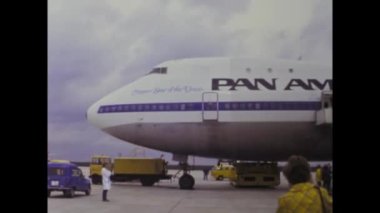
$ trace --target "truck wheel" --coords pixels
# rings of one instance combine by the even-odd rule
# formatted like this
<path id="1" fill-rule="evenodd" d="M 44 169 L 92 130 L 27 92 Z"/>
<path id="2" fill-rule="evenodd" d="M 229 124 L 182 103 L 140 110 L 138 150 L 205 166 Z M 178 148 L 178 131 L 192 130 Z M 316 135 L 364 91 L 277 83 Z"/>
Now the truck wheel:
<path id="1" fill-rule="evenodd" d="M 191 175 L 187 174 L 185 174 L 180 177 L 179 182 L 180 189 L 193 189 L 194 183 L 195 183 L 194 179 Z"/>
<path id="2" fill-rule="evenodd" d="M 218 175 L 217 180 L 221 180 L 221 181 L 225 178 L 223 176 L 219 176 Z"/>
<path id="3" fill-rule="evenodd" d="M 71 198 L 74 197 L 75 191 L 73 189 L 69 189 L 69 190 L 64 191 L 64 195 L 67 197 Z"/>
<path id="4" fill-rule="evenodd" d="M 151 178 L 141 178 L 140 181 L 142 184 L 142 186 L 153 186 L 156 181 L 155 179 Z"/>
<path id="5" fill-rule="evenodd" d="M 85 193 L 88 197 L 91 193 L 91 186 L 89 189 L 85 191 Z"/>

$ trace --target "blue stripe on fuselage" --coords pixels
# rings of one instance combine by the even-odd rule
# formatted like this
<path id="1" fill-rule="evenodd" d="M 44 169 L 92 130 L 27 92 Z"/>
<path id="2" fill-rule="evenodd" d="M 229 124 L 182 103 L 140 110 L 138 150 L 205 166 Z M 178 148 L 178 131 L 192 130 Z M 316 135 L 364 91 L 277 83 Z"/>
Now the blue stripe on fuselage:
<path id="1" fill-rule="evenodd" d="M 214 110 L 225 111 L 286 111 L 290 110 L 303 111 L 313 111 L 321 109 L 321 102 L 299 101 L 258 101 L 254 102 L 192 102 L 170 103 L 155 103 L 133 104 L 126 104 L 104 105 L 99 107 L 98 113 L 139 112 L 156 112 L 189 111 L 210 111 Z"/>

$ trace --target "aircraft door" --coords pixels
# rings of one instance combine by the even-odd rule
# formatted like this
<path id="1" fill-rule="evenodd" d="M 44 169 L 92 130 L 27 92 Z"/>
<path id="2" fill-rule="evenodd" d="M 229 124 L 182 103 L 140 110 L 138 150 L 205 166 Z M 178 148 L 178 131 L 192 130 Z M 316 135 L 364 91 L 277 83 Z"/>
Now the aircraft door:
<path id="1" fill-rule="evenodd" d="M 214 92 L 204 92 L 202 95 L 202 115 L 203 121 L 217 121 L 218 119 L 218 93 Z"/>
<path id="2" fill-rule="evenodd" d="M 317 125 L 328 124 L 332 124 L 333 102 L 333 96 L 332 91 L 325 91 L 322 93 L 321 100 L 321 109 L 317 111 L 316 112 L 316 123 Z"/>
<path id="3" fill-rule="evenodd" d="M 322 109 L 332 109 L 333 107 L 333 96 L 332 92 L 323 92 L 322 95 L 321 99 L 322 105 Z"/>

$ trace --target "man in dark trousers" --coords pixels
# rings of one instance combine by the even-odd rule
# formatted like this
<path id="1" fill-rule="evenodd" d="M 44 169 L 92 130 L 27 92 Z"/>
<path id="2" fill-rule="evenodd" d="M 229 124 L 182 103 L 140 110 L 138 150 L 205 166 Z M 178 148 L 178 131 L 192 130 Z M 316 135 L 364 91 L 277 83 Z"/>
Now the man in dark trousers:
<path id="1" fill-rule="evenodd" d="M 110 178 L 111 174 L 111 167 L 109 163 L 104 163 L 103 166 L 102 171 L 101 169 L 102 177 L 103 191 L 102 196 L 102 200 L 108 202 L 106 201 L 110 201 L 107 198 L 107 193 L 111 188 L 111 182 Z"/>
<path id="2" fill-rule="evenodd" d="M 205 168 L 203 170 L 204 176 L 204 180 L 208 180 L 208 177 L 209 169 Z"/>

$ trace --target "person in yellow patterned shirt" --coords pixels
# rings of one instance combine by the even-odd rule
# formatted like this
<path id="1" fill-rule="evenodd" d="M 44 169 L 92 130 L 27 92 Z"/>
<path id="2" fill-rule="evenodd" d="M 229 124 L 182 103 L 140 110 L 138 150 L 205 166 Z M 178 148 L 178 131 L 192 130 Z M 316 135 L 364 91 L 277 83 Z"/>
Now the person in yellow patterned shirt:
<path id="1" fill-rule="evenodd" d="M 320 188 L 312 184 L 310 168 L 309 164 L 305 158 L 301 156 L 296 156 L 294 155 L 289 158 L 286 166 L 284 167 L 283 172 L 290 185 L 290 190 L 285 194 L 279 198 L 278 202 L 279 202 L 278 206 L 277 213 L 319 213 L 332 212 L 332 199 L 324 188 Z"/>

